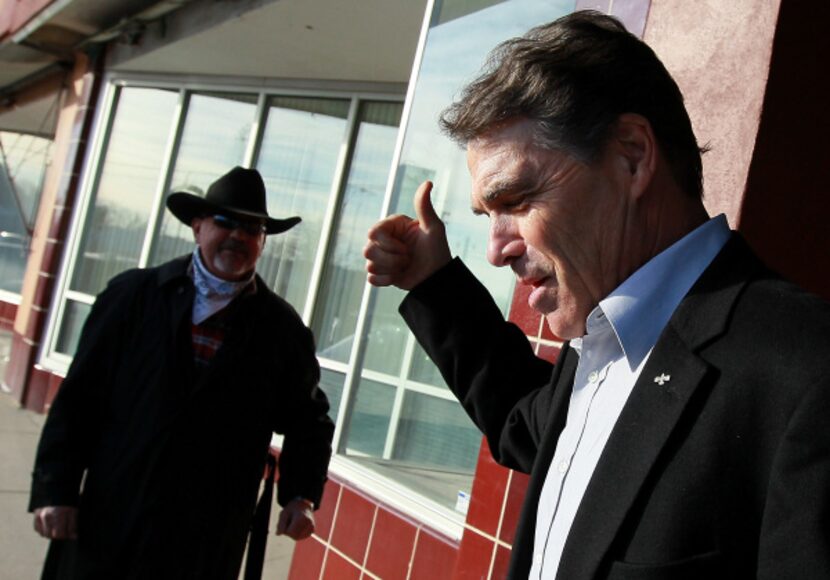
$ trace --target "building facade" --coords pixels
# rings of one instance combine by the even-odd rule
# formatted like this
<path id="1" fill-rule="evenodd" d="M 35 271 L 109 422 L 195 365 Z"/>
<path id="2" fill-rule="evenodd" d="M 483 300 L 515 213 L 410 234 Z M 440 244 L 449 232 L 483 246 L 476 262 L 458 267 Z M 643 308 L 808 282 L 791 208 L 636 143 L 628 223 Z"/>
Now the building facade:
<path id="1" fill-rule="evenodd" d="M 12 332 L 12 353 L 2 385 L 26 408 L 47 412 L 75 350 L 81 328 L 96 295 L 113 275 L 128 268 L 152 266 L 193 249 L 191 234 L 164 209 L 164 197 L 173 190 L 200 191 L 234 164 L 258 168 L 266 180 L 271 215 L 302 215 L 303 225 L 268 241 L 258 270 L 268 284 L 292 303 L 315 333 L 323 380 L 336 422 L 335 454 L 315 537 L 296 546 L 291 578 L 503 578 L 526 479 L 495 464 L 477 432 L 396 313 L 402 292 L 368 287 L 361 252 L 368 227 L 384 215 L 412 212 L 411 195 L 424 178 L 434 181 L 436 209 L 447 224 L 452 248 L 486 284 L 507 316 L 522 328 L 539 356 L 554 361 L 561 343 L 529 308 L 510 274 L 485 264 L 486 223 L 469 212 L 469 182 L 463 152 L 439 133 L 436 118 L 498 42 L 574 10 L 590 8 L 613 13 L 654 48 L 681 85 L 700 142 L 712 148 L 704 157 L 707 208 L 728 218 L 772 266 L 815 292 L 829 298 L 830 235 L 824 222 L 830 190 L 830 116 L 822 99 L 827 82 L 822 66 L 830 52 L 817 23 L 830 12 L 822 2 L 730 0 L 684 3 L 661 0 L 360 0 L 0 0 L 0 326 Z"/>

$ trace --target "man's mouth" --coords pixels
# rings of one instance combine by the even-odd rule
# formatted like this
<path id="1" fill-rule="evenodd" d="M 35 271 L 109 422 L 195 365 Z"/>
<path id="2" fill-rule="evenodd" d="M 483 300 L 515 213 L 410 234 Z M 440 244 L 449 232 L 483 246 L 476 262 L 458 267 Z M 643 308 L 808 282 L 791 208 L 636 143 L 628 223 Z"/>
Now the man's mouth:
<path id="1" fill-rule="evenodd" d="M 247 248 L 241 245 L 235 244 L 228 244 L 221 246 L 220 250 L 230 252 L 244 256 L 247 256 Z"/>

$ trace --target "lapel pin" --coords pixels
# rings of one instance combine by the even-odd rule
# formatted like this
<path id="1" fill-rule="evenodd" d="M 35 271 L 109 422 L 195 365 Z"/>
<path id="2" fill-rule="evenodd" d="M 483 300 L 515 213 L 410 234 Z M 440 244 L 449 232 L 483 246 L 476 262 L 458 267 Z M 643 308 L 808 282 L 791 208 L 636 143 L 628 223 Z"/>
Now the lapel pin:
<path id="1" fill-rule="evenodd" d="M 654 382 L 661 386 L 663 386 L 666 382 L 670 381 L 671 376 L 664 373 L 660 373 L 662 374 L 654 378 Z"/>

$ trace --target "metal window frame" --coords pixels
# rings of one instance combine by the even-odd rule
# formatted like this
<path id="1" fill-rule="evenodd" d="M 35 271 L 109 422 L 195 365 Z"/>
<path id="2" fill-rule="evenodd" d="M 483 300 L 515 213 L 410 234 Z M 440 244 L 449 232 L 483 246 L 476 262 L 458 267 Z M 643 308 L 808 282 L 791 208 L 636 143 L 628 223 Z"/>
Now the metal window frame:
<path id="1" fill-rule="evenodd" d="M 179 99 L 171 129 L 158 187 L 154 193 L 154 208 L 148 224 L 139 260 L 141 266 L 146 266 L 154 250 L 164 209 L 163 198 L 172 176 L 172 168 L 181 140 L 190 95 L 204 90 L 258 94 L 257 108 L 245 155 L 245 164 L 254 166 L 259 158 L 269 99 L 273 96 L 289 96 L 351 99 L 350 108 L 312 272 L 306 303 L 302 313 L 304 323 L 309 324 L 319 297 L 322 276 L 333 241 L 332 236 L 351 163 L 358 131 L 360 105 L 365 101 L 400 102 L 405 85 L 406 93 L 379 218 L 388 215 L 412 107 L 412 102 L 436 0 L 428 0 L 408 85 L 375 83 L 292 81 L 230 77 L 182 79 L 166 75 L 111 72 L 106 74 L 93 129 L 93 135 L 73 212 L 65 258 L 59 273 L 45 336 L 38 362 L 45 369 L 64 375 L 72 359 L 54 350 L 68 300 L 92 304 L 95 296 L 69 290 L 68 285 L 76 266 L 78 252 L 100 177 L 121 89 L 133 87 L 179 90 Z M 405 392 L 416 392 L 447 400 L 456 400 L 446 389 L 406 379 L 414 350 L 414 337 L 408 336 L 399 376 L 362 369 L 366 346 L 365 332 L 370 322 L 369 314 L 375 306 L 377 289 L 367 283 L 364 287 L 355 330 L 356 341 L 347 363 L 320 358 L 321 367 L 344 376 L 343 389 L 336 425 L 332 471 L 383 501 L 452 538 L 460 539 L 464 528 L 465 515 L 449 509 L 429 498 L 415 494 L 406 486 L 354 462 L 344 455 L 345 427 L 349 424 L 356 399 L 357 383 L 363 377 L 396 387 L 396 397 L 390 422 L 398 423 Z M 385 443 L 384 457 L 392 454 L 395 430 Z"/>

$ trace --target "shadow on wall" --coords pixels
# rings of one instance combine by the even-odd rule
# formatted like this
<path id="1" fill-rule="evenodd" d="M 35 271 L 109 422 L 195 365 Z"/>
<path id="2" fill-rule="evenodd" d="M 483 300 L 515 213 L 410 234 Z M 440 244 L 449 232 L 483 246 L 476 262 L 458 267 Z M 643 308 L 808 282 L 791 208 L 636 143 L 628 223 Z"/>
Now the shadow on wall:
<path id="1" fill-rule="evenodd" d="M 738 228 L 769 265 L 793 281 L 830 301 L 830 226 L 828 222 L 830 207 L 830 110 L 827 104 L 830 75 L 826 63 L 830 62 L 830 46 L 826 34 L 826 24 L 830 19 L 830 4 L 824 0 L 801 2 L 782 0 L 759 129 Z"/>

